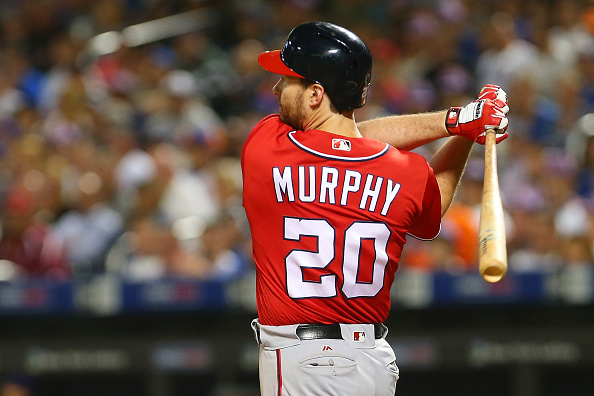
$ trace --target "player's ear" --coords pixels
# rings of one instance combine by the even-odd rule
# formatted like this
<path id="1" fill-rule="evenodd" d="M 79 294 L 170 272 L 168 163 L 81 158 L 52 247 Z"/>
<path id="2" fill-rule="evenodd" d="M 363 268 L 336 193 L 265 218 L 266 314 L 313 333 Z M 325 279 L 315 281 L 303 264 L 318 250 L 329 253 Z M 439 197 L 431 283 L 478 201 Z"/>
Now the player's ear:
<path id="1" fill-rule="evenodd" d="M 315 106 L 319 105 L 322 101 L 325 92 L 324 87 L 319 84 L 315 83 L 310 86 L 311 90 L 309 98 L 310 102 L 310 105 Z"/>

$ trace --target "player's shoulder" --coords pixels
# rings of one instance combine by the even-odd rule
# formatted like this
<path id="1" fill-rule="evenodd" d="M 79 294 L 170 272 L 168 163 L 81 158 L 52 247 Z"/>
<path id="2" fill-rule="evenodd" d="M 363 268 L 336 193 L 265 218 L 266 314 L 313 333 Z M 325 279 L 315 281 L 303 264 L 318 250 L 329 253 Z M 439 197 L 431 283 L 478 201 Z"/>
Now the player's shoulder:
<path id="1" fill-rule="evenodd" d="M 270 114 L 264 118 L 253 127 L 252 133 L 258 132 L 264 130 L 272 132 L 280 131 L 285 133 L 293 129 L 286 124 L 281 121 L 279 114 Z"/>
<path id="2" fill-rule="evenodd" d="M 281 121 L 278 114 L 272 114 L 265 117 L 254 126 L 244 142 L 242 152 L 242 159 L 245 155 L 246 151 L 257 152 L 259 153 L 264 147 L 269 147 L 275 139 L 282 135 L 285 135 L 293 129 L 291 127 Z"/>
<path id="3" fill-rule="evenodd" d="M 425 180 L 430 175 L 434 173 L 427 159 L 421 154 L 416 152 L 398 149 L 391 146 L 386 155 L 386 160 L 393 164 L 394 166 L 390 168 L 399 173 L 403 169 L 407 169 L 407 173 L 411 176 L 418 177 Z"/>
<path id="4" fill-rule="evenodd" d="M 275 124 L 279 124 L 281 123 L 279 114 L 271 114 L 266 116 L 256 125 Z"/>
<path id="5" fill-rule="evenodd" d="M 403 150 L 390 146 L 388 153 L 389 155 L 398 159 L 404 161 L 418 165 L 425 164 L 427 163 L 427 159 L 419 153 L 411 151 Z"/>

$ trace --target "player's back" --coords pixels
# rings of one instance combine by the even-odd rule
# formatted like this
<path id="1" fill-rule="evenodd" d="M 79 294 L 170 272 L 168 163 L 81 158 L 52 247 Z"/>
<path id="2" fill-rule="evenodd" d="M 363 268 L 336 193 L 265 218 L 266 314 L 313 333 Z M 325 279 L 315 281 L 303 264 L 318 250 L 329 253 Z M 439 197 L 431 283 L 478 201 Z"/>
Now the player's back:
<path id="1" fill-rule="evenodd" d="M 363 138 L 349 138 L 321 131 L 296 131 L 279 121 L 278 116 L 268 116 L 256 126 L 246 141 L 242 155 L 242 166 L 244 177 L 244 204 L 251 228 L 255 261 L 257 268 L 258 311 L 261 324 L 280 325 L 299 323 L 372 323 L 385 321 L 390 307 L 390 289 L 407 232 L 426 240 L 435 237 L 439 231 L 440 213 L 440 195 L 432 170 L 420 155 L 396 150 L 383 143 Z"/>

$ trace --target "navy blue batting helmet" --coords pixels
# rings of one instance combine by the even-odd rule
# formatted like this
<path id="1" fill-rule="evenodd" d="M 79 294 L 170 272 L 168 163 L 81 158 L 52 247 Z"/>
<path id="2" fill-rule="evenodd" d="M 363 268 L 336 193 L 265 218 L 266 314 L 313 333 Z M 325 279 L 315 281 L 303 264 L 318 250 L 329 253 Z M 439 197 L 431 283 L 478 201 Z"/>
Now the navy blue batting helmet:
<path id="1" fill-rule="evenodd" d="M 372 59 L 369 49 L 359 37 L 350 31 L 337 25 L 325 22 L 308 22 L 295 27 L 290 33 L 282 49 L 273 51 L 266 51 L 258 57 L 259 64 L 265 69 L 274 73 L 302 78 L 313 81 L 322 85 L 336 108 L 341 111 L 359 108 L 365 104 L 371 79 Z"/>

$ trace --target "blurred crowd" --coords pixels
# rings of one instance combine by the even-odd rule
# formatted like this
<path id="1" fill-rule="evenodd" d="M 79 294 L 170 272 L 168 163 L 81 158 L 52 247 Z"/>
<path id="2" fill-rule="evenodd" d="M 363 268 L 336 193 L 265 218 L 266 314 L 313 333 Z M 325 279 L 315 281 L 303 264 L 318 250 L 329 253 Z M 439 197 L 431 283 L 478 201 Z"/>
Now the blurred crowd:
<path id="1" fill-rule="evenodd" d="M 8 0 L 0 2 L 0 279 L 35 277 L 66 279 L 110 272 L 132 280 L 153 279 L 169 275 L 222 280 L 233 279 L 253 270 L 249 232 L 241 203 L 240 150 L 248 132 L 265 115 L 277 112 L 277 101 L 270 91 L 278 77 L 261 70 L 256 61 L 259 52 L 281 46 L 291 28 L 304 21 L 323 20 L 343 25 L 360 35 L 372 51 L 374 66 L 368 105 L 355 113 L 359 121 L 384 115 L 433 111 L 469 103 L 485 83 L 500 84 L 509 95 L 509 138 L 498 147 L 499 175 L 505 209 L 510 271 L 555 271 L 567 265 L 594 265 L 594 6 L 575 0 L 226 0 L 220 1 L 174 0 Z M 474 150 L 455 203 L 444 219 L 440 236 L 432 242 L 408 241 L 400 266 L 423 271 L 477 271 L 478 223 L 484 160 L 481 146 Z M 120 46 L 98 54 L 91 45 L 105 32 L 120 32 L 128 26 L 193 10 L 209 13 L 201 28 L 136 46 Z M 417 150 L 429 158 L 440 141 Z"/>

